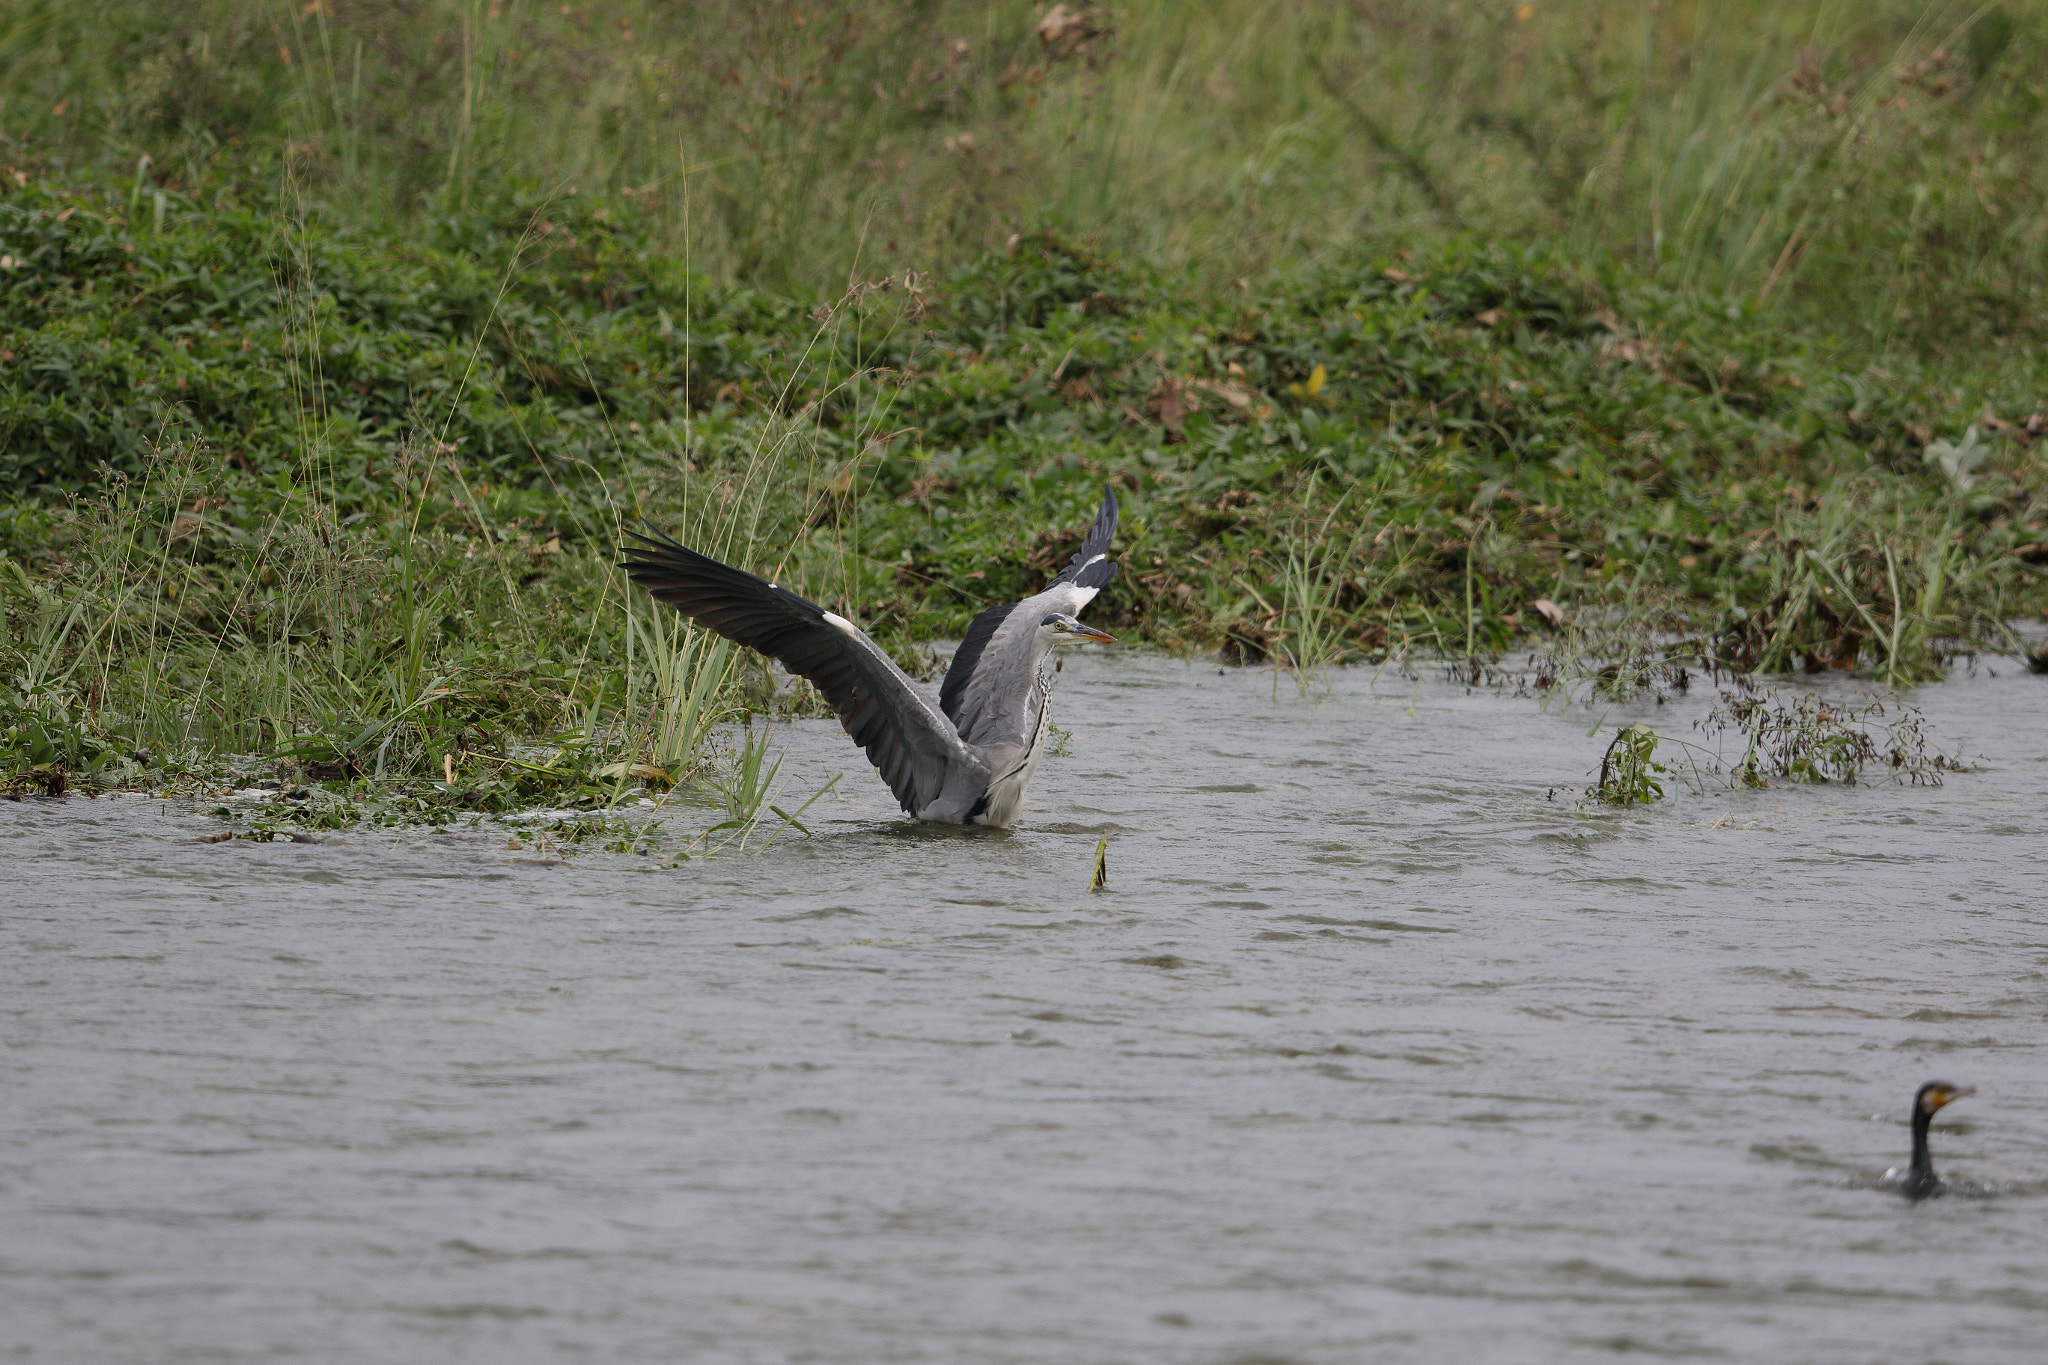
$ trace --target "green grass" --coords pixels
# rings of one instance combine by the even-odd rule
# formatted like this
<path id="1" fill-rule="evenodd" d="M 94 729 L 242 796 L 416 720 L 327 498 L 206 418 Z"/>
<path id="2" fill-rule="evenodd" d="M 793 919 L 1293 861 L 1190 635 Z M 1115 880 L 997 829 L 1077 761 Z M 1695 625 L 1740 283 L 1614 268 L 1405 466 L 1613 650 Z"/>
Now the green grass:
<path id="1" fill-rule="evenodd" d="M 1025 6 L 733 9 L 725 25 L 629 4 L 596 12 L 524 5 L 18 5 L 0 27 L 1 741 L 14 783 L 177 781 L 236 764 L 427 818 L 533 803 L 610 805 L 645 786 L 740 792 L 750 828 L 771 805 L 769 754 L 724 772 L 709 744 L 723 721 L 817 702 L 636 599 L 613 565 L 621 533 L 644 518 L 852 615 L 915 670 L 982 605 L 1041 587 L 1113 481 L 1125 505 L 1119 578 L 1091 614 L 1124 638 L 1287 668 L 1308 695 L 1338 661 L 1455 658 L 1475 676 L 1526 644 L 1554 682 L 1622 690 L 1665 669 L 1848 670 L 1907 685 L 2048 605 L 2037 546 L 2048 539 L 2042 352 L 2041 46 L 2033 10 L 1858 7 L 1439 6 L 1430 11 L 1239 3 L 1119 11 L 1115 34 L 1041 44 Z M 1566 631 L 1547 638 L 1534 599 L 1565 606 Z"/>
<path id="2" fill-rule="evenodd" d="M 1036 226 L 1119 241 L 1136 256 L 1225 285 L 1368 240 L 1390 247 L 1467 231 L 1502 240 L 1555 240 L 1577 258 L 1609 257 L 1667 287 L 1710 290 L 1826 323 L 1878 349 L 1970 345 L 2015 331 L 2037 338 L 2047 273 L 2048 19 L 2037 4 L 1972 0 L 1733 0 L 1642 5 L 1630 0 L 1450 0 L 1429 6 L 1247 0 L 1070 7 L 1094 21 L 1046 43 L 1035 28 L 1046 7 L 1021 0 L 670 5 L 628 0 L 561 6 L 549 0 L 320 0 L 21 0 L 0 21 L 0 119 L 17 169 L 117 178 L 130 216 L 143 221 L 248 183 L 277 185 L 413 236 L 494 203 L 507 183 L 632 200 L 664 252 L 693 259 L 710 277 L 785 291 L 824 290 L 902 268 L 942 274 Z"/>

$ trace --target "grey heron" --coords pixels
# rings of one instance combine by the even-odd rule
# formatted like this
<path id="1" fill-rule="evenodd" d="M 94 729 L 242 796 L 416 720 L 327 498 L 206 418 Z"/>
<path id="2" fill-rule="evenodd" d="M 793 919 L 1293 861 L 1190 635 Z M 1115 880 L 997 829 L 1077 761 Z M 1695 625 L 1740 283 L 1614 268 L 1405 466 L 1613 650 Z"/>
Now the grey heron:
<path id="1" fill-rule="evenodd" d="M 1079 641 L 1114 642 L 1114 637 L 1077 619 L 1079 613 L 1115 576 L 1118 566 L 1107 559 L 1119 516 L 1113 490 L 1106 488 L 1101 508 L 1079 551 L 1047 589 L 1020 602 L 990 606 L 973 619 L 947 670 L 936 707 L 856 624 L 783 587 L 705 556 L 653 531 L 630 533 L 642 544 L 627 547 L 623 568 L 654 597 L 729 640 L 763 653 L 814 684 L 911 816 L 928 822 L 1008 827 L 1014 822 L 1046 741 L 1052 680 L 1045 667 L 1055 645 Z"/>

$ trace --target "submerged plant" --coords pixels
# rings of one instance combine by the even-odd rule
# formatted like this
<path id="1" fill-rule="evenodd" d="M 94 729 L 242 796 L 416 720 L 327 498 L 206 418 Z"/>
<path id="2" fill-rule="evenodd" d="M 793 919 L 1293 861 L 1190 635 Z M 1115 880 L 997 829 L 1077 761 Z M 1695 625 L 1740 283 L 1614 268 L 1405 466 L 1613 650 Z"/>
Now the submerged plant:
<path id="1" fill-rule="evenodd" d="M 1940 786 L 1943 772 L 1963 770 L 1960 761 L 1930 749 L 1925 716 L 1916 708 L 1899 706 L 1896 701 L 1879 696 L 1862 702 L 1830 701 L 1806 692 L 1788 701 L 1776 690 L 1758 691 L 1753 685 L 1722 692 L 1720 701 L 1698 727 L 1713 737 L 1731 731 L 1743 737 L 1744 755 L 1730 770 L 1733 785 L 1760 789 L 1775 779 L 1797 782 L 1856 784 L 1874 769 L 1876 776 L 1904 782 Z"/>
<path id="2" fill-rule="evenodd" d="M 1661 777 L 1667 773 L 1667 766 L 1654 760 L 1660 738 L 1648 725 L 1637 723 L 1619 728 L 1603 755 L 1597 781 L 1587 792 L 1588 799 L 1610 806 L 1629 806 L 1654 803 L 1665 796 Z"/>
<path id="3" fill-rule="evenodd" d="M 1472 678 L 1513 686 L 1519 695 L 1538 695 L 1545 710 L 1595 698 L 1608 702 L 1625 702 L 1647 694 L 1661 704 L 1669 698 L 1688 693 L 1694 681 L 1693 669 L 1701 664 L 1700 646 L 1683 633 L 1683 616 L 1666 601 L 1640 593 L 1632 600 L 1601 611 L 1581 611 L 1566 619 L 1554 604 L 1548 604 L 1559 617 L 1551 634 L 1529 653 L 1521 667 L 1497 666 L 1482 673 L 1473 669 Z"/>
<path id="4" fill-rule="evenodd" d="M 769 760 L 769 736 L 765 726 L 756 728 L 750 719 L 743 728 L 740 745 L 731 755 L 724 777 L 716 783 L 716 790 L 723 800 L 728 818 L 725 824 L 714 827 L 751 830 L 763 806 L 774 793 L 783 758 L 780 754 Z"/>
<path id="5" fill-rule="evenodd" d="M 1968 770 L 1962 762 L 1933 749 L 1924 714 L 1885 695 L 1858 700 L 1830 700 L 1809 692 L 1790 697 L 1747 680 L 1722 692 L 1712 710 L 1694 725 L 1713 745 L 1694 744 L 1637 723 L 1619 728 L 1604 751 L 1597 779 L 1586 791 L 1586 800 L 1611 807 L 1650 804 L 1665 797 L 1664 777 L 1674 774 L 1696 793 L 1722 781 L 1734 788 L 1764 789 L 1774 781 L 1851 785 L 1876 779 L 1939 787 L 1944 773 Z M 1744 750 L 1733 763 L 1727 760 L 1717 741 L 1730 734 L 1740 737 Z M 1669 749 L 1671 757 L 1660 761 L 1660 751 Z"/>

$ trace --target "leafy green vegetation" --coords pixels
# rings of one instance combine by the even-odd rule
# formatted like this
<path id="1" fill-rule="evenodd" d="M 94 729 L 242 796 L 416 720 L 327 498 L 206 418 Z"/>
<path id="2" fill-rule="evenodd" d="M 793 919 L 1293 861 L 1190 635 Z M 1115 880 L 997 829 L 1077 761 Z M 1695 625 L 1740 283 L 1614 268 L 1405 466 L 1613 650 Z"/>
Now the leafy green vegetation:
<path id="1" fill-rule="evenodd" d="M 1713 708 L 1693 726 L 1705 744 L 1665 735 L 1642 721 L 1619 727 L 1602 754 L 1597 777 L 1584 793 L 1587 804 L 1622 807 L 1651 804 L 1664 799 L 1666 775 L 1674 775 L 1697 793 L 1723 783 L 1732 789 L 1762 789 L 1777 782 L 1853 785 L 1872 780 L 1941 787 L 1945 772 L 1970 770 L 1964 760 L 1932 748 L 1925 715 L 1888 694 L 1829 698 L 1811 690 L 1788 691 L 1762 685 L 1751 675 L 1718 692 Z M 1742 742 L 1740 757 L 1730 760 L 1721 748 L 1722 737 L 1732 734 Z M 1656 759 L 1661 746 L 1671 751 L 1667 762 Z"/>
<path id="2" fill-rule="evenodd" d="M 1652 728 L 1641 722 L 1619 728 L 1603 754 L 1598 777 L 1587 793 L 1588 800 L 1621 807 L 1653 803 L 1664 798 L 1663 778 L 1669 768 L 1654 758 L 1660 738 Z"/>
<path id="3" fill-rule="evenodd" d="M 276 771 L 308 810 L 439 820 L 541 804 L 598 811 L 672 787 L 714 803 L 743 840 L 782 809 L 765 747 L 717 748 L 719 726 L 758 712 L 817 712 L 816 697 L 636 598 L 613 566 L 621 535 L 644 519 L 852 615 L 917 674 L 984 603 L 1035 590 L 1068 554 L 1107 480 L 1124 502 L 1120 576 L 1092 613 L 1123 638 L 1289 670 L 1309 696 L 1337 662 L 1452 658 L 1476 680 L 1526 646 L 1536 688 L 1682 686 L 1686 668 L 1859 673 L 1907 686 L 2048 606 L 2048 377 L 2040 351 L 2042 47 L 2001 7 L 1756 20 L 1558 4 L 1540 13 L 1448 5 L 1430 22 L 1326 6 L 1223 4 L 1204 27 L 1157 6 L 1040 33 L 1036 8 L 737 9 L 730 29 L 624 4 L 600 27 L 555 7 L 310 5 L 279 29 L 235 0 L 17 8 L 0 28 L 0 281 L 0 763 L 24 792 Z"/>
<path id="4" fill-rule="evenodd" d="M 1930 750 L 1925 719 L 1917 710 L 1877 696 L 1854 700 L 1831 700 L 1808 692 L 1789 698 L 1751 684 L 1725 692 L 1700 727 L 1711 736 L 1731 731 L 1744 739 L 1744 755 L 1730 770 L 1734 786 L 1765 787 L 1774 778 L 1790 782 L 1856 784 L 1872 768 L 1878 777 L 1918 785 L 1941 786 L 1943 772 L 1964 769 L 1959 759 Z"/>

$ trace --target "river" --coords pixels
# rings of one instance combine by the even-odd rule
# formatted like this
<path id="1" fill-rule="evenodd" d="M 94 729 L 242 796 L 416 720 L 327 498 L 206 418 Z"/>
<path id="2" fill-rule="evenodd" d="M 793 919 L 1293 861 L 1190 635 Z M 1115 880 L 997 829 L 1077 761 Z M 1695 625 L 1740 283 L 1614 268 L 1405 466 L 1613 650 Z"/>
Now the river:
<path id="1" fill-rule="evenodd" d="M 1574 804 L 1613 725 L 1634 717 L 1685 735 L 1704 698 L 1594 710 L 1351 669 L 1316 703 L 1266 673 L 1121 653 L 1072 658 L 1054 702 L 1068 752 L 1045 761 L 1014 833 L 914 827 L 830 720 L 777 727 L 798 797 L 842 769 L 846 779 L 766 852 L 690 861 L 505 847 L 505 829 L 344 831 L 312 844 L 204 843 L 210 808 L 131 795 L 0 803 L 0 1068 L 0 1360 L 84 1363 L 216 1361 L 1199 1362 L 1220 1365 L 1701 1359 L 1752 1362 L 2022 1362 L 2048 1354 L 2048 684 L 2008 664 L 1917 690 L 1940 746 L 1977 764 L 1940 785 L 1681 790 L 1652 808 L 1592 813 Z M 1911 1092 L 1935 1075 L 1979 1087 L 1935 1125 L 1937 1163 L 1982 1191 L 1911 1206 L 1871 1183 L 1905 1156 Z M 1108 835 L 1106 888 L 1087 889 L 1097 841 Z"/>

